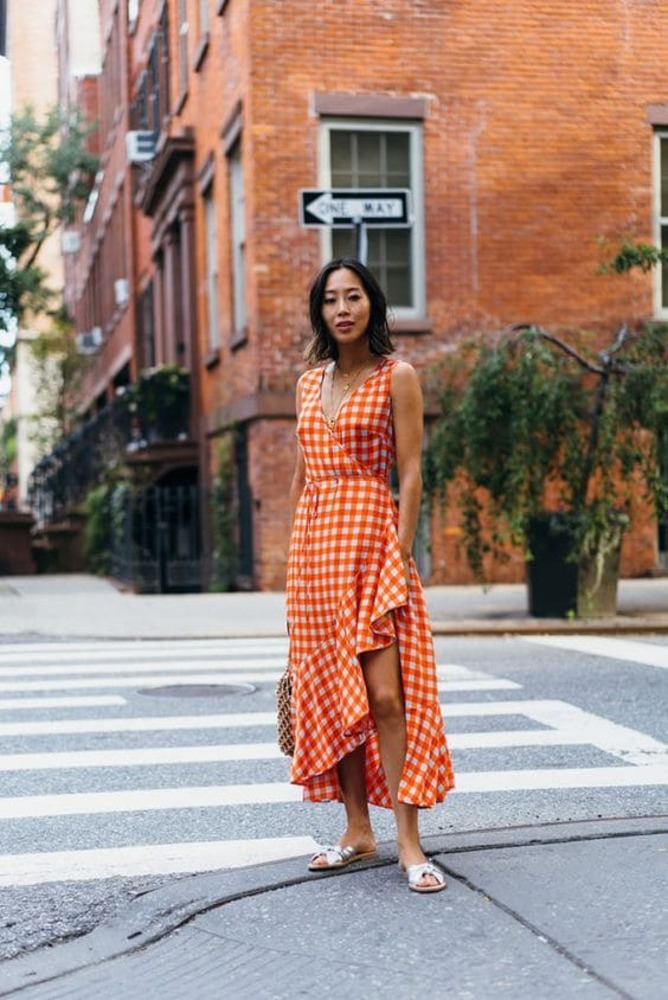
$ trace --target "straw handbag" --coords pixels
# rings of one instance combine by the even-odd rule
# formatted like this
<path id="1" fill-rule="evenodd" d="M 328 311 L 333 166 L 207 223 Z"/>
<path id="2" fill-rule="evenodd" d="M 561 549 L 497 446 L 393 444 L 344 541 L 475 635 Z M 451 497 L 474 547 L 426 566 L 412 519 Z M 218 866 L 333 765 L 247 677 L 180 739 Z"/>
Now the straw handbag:
<path id="1" fill-rule="evenodd" d="M 291 705 L 292 683 L 288 666 L 278 681 L 276 690 L 277 706 L 277 737 L 279 749 L 285 756 L 293 756 L 295 747 L 291 716 Z"/>

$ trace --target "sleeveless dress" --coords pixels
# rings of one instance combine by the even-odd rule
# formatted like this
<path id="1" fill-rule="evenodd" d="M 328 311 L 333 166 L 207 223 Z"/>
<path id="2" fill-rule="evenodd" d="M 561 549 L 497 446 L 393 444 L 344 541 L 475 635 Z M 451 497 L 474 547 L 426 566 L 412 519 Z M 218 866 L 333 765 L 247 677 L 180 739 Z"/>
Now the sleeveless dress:
<path id="1" fill-rule="evenodd" d="M 395 361 L 385 358 L 368 378 L 345 400 L 331 429 L 323 414 L 321 396 L 325 368 L 312 369 L 303 376 L 297 435 L 305 459 L 306 481 L 296 512 L 289 553 L 286 593 L 295 749 L 289 779 L 304 788 L 304 798 L 315 801 L 342 799 L 335 764 L 365 742 L 367 801 L 390 809 L 392 805 L 380 758 L 377 733 L 370 712 L 359 655 L 397 642 L 400 657 L 406 712 L 407 752 L 399 792 L 400 801 L 426 808 L 442 801 L 455 783 L 439 705 L 433 642 L 422 587 L 412 559 L 408 588 L 397 535 L 398 513 L 388 483 L 395 456 L 390 386 Z"/>

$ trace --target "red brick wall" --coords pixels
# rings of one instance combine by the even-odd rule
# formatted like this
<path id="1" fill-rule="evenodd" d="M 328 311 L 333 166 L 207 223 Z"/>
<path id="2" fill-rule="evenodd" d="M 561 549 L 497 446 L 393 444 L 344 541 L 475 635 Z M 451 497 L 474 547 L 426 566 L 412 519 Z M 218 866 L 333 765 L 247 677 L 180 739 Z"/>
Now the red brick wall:
<path id="1" fill-rule="evenodd" d="M 258 3 L 253 21 L 253 116 L 256 201 L 263 213 L 254 222 L 259 254 L 269 266 L 259 290 L 268 327 L 285 317 L 294 330 L 299 288 L 318 264 L 318 235 L 298 228 L 295 208 L 298 189 L 316 182 L 316 119 L 310 112 L 313 91 L 427 96 L 430 110 L 425 126 L 425 183 L 427 211 L 428 313 L 440 338 L 474 325 L 492 326 L 529 317 L 547 324 L 615 323 L 622 317 L 650 312 L 649 286 L 597 275 L 598 239 L 628 232 L 650 237 L 650 133 L 645 105 L 666 94 L 668 79 L 660 40 L 668 25 L 668 7 L 664 4 L 611 7 L 605 0 L 565 5 L 523 1 L 501 5 L 492 0 L 472 3 L 357 3 L 354 30 L 342 30 L 339 4 L 294 5 Z"/>
<path id="2" fill-rule="evenodd" d="M 290 528 L 288 502 L 288 497 L 292 476 L 296 451 L 296 442 L 293 422 L 281 420 L 267 420 L 254 423 L 249 430 L 250 480 L 254 504 L 253 532 L 254 536 L 256 583 L 264 589 L 279 589 L 283 586 Z"/>
<path id="3" fill-rule="evenodd" d="M 475 577 L 467 559 L 461 523 L 455 500 L 451 498 L 445 505 L 435 498 L 431 513 L 431 583 L 474 583 Z M 632 517 L 633 528 L 624 536 L 621 555 L 620 574 L 624 577 L 646 576 L 657 564 L 657 533 L 656 526 L 645 505 L 639 500 L 635 507 Z M 525 562 L 520 550 L 509 547 L 502 558 L 486 557 L 484 561 L 485 579 L 490 583 L 518 582 L 525 578 Z"/>

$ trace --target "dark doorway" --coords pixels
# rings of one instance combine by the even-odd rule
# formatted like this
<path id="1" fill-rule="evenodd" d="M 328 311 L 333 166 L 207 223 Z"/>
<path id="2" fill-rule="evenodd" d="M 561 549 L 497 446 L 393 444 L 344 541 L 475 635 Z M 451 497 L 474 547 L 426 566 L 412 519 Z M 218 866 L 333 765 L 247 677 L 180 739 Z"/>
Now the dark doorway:
<path id="1" fill-rule="evenodd" d="M 199 486 L 194 482 L 176 482 L 163 481 L 139 491 L 126 488 L 112 499 L 112 573 L 118 578 L 131 584 L 141 593 L 181 593 L 201 591 L 201 543 Z"/>

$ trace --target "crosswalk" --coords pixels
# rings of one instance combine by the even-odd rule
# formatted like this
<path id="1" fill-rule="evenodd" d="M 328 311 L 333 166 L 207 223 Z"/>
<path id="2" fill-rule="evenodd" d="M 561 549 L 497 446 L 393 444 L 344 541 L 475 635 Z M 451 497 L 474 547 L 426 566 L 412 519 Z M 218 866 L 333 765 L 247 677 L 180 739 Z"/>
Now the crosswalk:
<path id="1" fill-rule="evenodd" d="M 307 854 L 317 846 L 310 836 L 258 836 L 272 828 L 268 821 L 254 825 L 247 836 L 231 836 L 253 809 L 298 809 L 302 791 L 288 782 L 288 765 L 275 744 L 274 685 L 284 666 L 286 650 L 284 639 L 231 640 L 19 643 L 0 645 L 0 887 L 63 881 L 200 872 Z M 516 681 L 452 662 L 438 666 L 446 720 L 458 722 L 448 737 L 457 769 L 456 796 L 589 788 L 668 786 L 668 747 L 652 737 L 560 700 L 528 697 Z M 517 752 L 548 747 L 587 748 L 605 756 L 603 766 L 509 767 L 477 771 L 466 765 L 469 751 Z M 585 642 L 580 651 L 665 666 L 667 649 L 642 642 L 600 645 Z M 229 834 L 218 839 L 198 835 L 214 828 L 207 815 Z M 223 822 L 235 809 L 236 825 Z M 209 697 L 197 697 L 200 686 Z"/>

